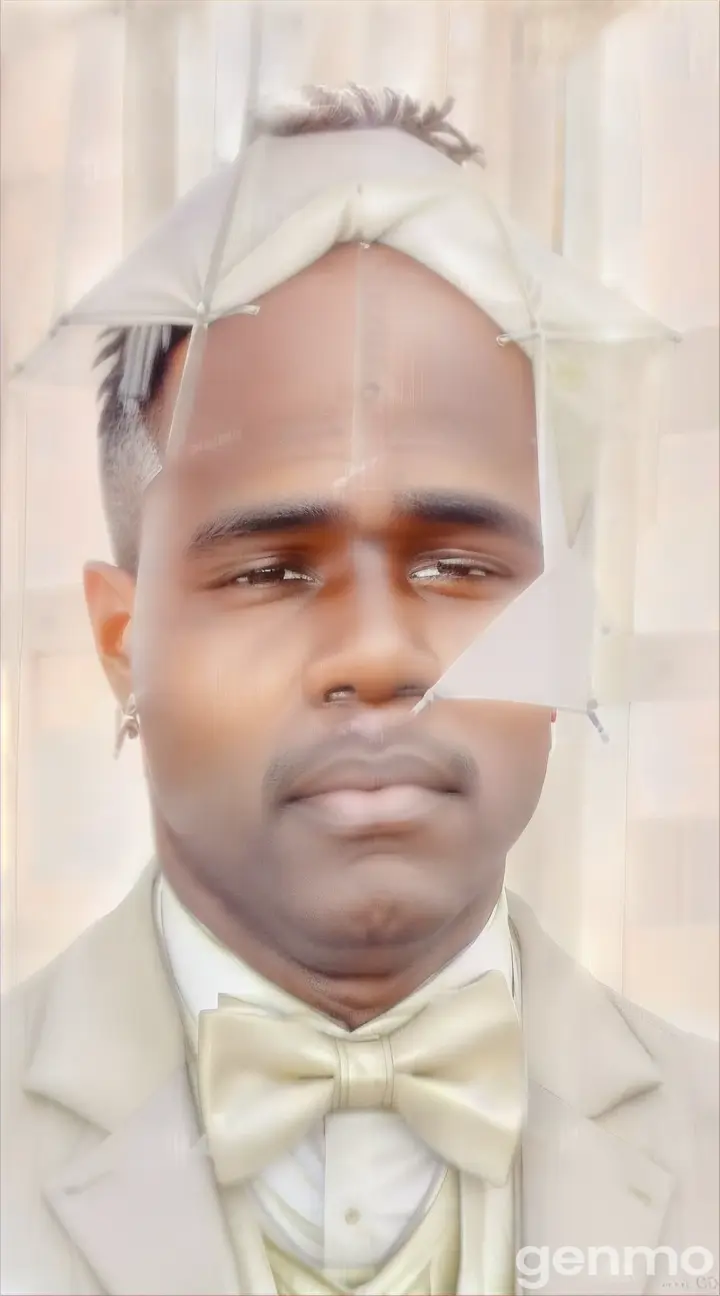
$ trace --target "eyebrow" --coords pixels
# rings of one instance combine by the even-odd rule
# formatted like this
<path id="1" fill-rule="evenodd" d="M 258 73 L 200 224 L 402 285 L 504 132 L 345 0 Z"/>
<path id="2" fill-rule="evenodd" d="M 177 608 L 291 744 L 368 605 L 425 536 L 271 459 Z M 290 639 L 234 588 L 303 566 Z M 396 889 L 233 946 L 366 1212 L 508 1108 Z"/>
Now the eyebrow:
<path id="1" fill-rule="evenodd" d="M 520 542 L 534 549 L 543 548 L 538 526 L 522 511 L 490 497 L 442 492 L 408 492 L 395 495 L 391 512 L 391 521 L 468 526 L 492 532 Z M 261 534 L 276 534 L 306 530 L 339 528 L 350 523 L 350 513 L 343 507 L 328 501 L 283 501 L 256 508 L 233 508 L 198 526 L 187 546 L 187 556 L 197 556 L 221 544 Z"/>

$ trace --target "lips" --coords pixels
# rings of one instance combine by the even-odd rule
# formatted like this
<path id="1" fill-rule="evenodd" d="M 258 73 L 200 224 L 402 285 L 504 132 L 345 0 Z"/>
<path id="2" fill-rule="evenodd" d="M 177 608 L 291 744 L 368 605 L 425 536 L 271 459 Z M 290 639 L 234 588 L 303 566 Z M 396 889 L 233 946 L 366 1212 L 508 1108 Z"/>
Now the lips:
<path id="1" fill-rule="evenodd" d="M 438 761 L 420 753 L 398 750 L 336 759 L 307 768 L 295 782 L 285 804 L 299 810 L 326 830 L 343 835 L 359 835 L 407 829 L 433 815 L 463 791 L 456 773 Z"/>
<path id="2" fill-rule="evenodd" d="M 329 761 L 305 771 L 294 784 L 287 799 L 295 801 L 341 791 L 354 791 L 370 793 L 393 787 L 412 786 L 436 793 L 457 793 L 462 790 L 455 775 L 435 761 L 418 753 L 404 752 L 388 752 Z"/>

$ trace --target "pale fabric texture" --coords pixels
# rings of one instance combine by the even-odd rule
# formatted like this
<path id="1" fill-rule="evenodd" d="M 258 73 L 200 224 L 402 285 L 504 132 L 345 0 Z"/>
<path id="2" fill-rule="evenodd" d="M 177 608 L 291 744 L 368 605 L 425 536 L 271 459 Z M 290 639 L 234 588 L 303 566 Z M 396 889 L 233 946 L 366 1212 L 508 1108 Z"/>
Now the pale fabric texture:
<path id="1" fill-rule="evenodd" d="M 617 5 L 598 0 L 482 0 L 286 4 L 274 2 L 265 9 L 264 95 L 281 97 L 307 82 L 393 84 L 426 98 L 458 97 L 454 120 L 487 151 L 489 190 L 520 224 L 650 312 L 688 334 L 658 396 L 640 415 L 649 432 L 640 444 L 619 438 L 604 464 L 597 493 L 598 565 L 604 600 L 606 680 L 614 702 L 604 720 L 613 742 L 602 748 L 585 720 L 560 725 L 548 783 L 535 821 L 513 855 L 511 878 L 559 942 L 604 981 L 680 1025 L 715 1034 L 718 1020 L 717 910 L 718 854 L 717 568 L 718 28 L 715 0 L 663 0 Z M 243 98 L 244 2 L 16 3 L 3 6 L 3 374 L 36 344 L 57 310 L 74 303 L 220 158 L 235 150 Z M 3 977 L 9 985 L 45 964 L 91 921 L 119 900 L 150 851 L 150 828 L 138 751 L 130 747 L 117 767 L 112 761 L 113 705 L 92 648 L 78 576 L 84 559 L 108 554 L 97 488 L 93 396 L 71 389 L 38 391 L 23 407 L 3 393 L 2 747 Z"/>
<path id="2" fill-rule="evenodd" d="M 154 876 L 148 872 L 117 910 L 85 934 L 62 958 L 12 995 L 3 1008 L 1 1169 L 2 1290 L 6 1295 L 123 1296 L 251 1296 L 252 1289 L 240 1278 L 199 1127 L 187 1075 L 185 1029 L 156 934 L 152 900 Z M 529 1112 L 523 1139 L 517 1241 L 521 1246 L 574 1247 L 706 1247 L 718 1255 L 717 1048 L 704 1041 L 682 1034 L 600 986 L 548 939 L 524 903 L 508 894 L 509 916 L 518 937 L 529 1082 Z M 645 1280 L 641 1257 L 634 1278 L 614 1276 L 601 1256 L 597 1273 L 550 1273 L 544 1291 L 555 1296 L 677 1296 L 687 1279 L 671 1280 L 660 1263 L 656 1276 Z M 483 1231 L 482 1202 L 462 1194 L 462 1236 L 471 1239 Z M 458 1296 L 476 1296 L 482 1285 L 464 1284 L 460 1273 Z"/>
<path id="3" fill-rule="evenodd" d="M 297 1148 L 283 1156 L 260 1174 L 250 1188 L 263 1229 L 278 1243 L 319 1267 L 353 1270 L 380 1264 L 417 1225 L 438 1191 L 445 1167 L 396 1114 L 385 1112 L 339 1112 L 330 1114 Z M 214 941 L 180 903 L 168 883 L 161 879 L 156 892 L 156 913 L 174 979 L 192 1024 L 202 1011 L 216 1007 L 220 993 L 275 1015 L 293 1016 L 299 1013 L 339 1037 L 346 1033 L 342 1026 L 319 1016 L 258 975 Z M 519 1005 L 521 992 L 519 970 L 514 970 L 506 897 L 504 891 L 482 934 L 472 944 L 408 1000 L 383 1017 L 381 1024 L 387 1032 L 412 1019 L 423 1007 L 445 993 L 473 983 L 489 971 L 500 972 Z M 492 1226 L 482 1241 L 487 1281 L 501 1284 L 512 1262 L 513 1220 L 513 1184 L 487 1192 Z M 232 1216 L 237 1216 L 239 1194 L 229 1192 L 226 1199 Z"/>
<path id="4" fill-rule="evenodd" d="M 278 1296 L 334 1296 L 350 1288 L 361 1296 L 441 1296 L 449 1296 L 457 1290 L 460 1252 L 460 1204 L 456 1176 L 448 1174 L 420 1224 L 400 1250 L 371 1278 L 364 1278 L 358 1273 L 341 1273 L 322 1276 L 269 1243 L 265 1244 L 266 1262 L 270 1271 L 269 1277 L 276 1287 Z M 512 1294 L 513 1268 L 511 1264 L 508 1292 Z M 269 1289 L 264 1284 L 256 1288 L 258 1296 Z M 485 1292 L 491 1289 L 483 1285 L 477 1288 Z"/>
<path id="5" fill-rule="evenodd" d="M 486 1189 L 478 1180 L 449 1171 L 444 1177 L 434 1197 L 403 1243 L 382 1266 L 319 1272 L 280 1248 L 263 1235 L 246 1194 L 240 1194 L 225 1204 L 241 1289 L 248 1296 L 260 1296 L 277 1291 L 278 1296 L 325 1296 L 325 1292 L 352 1291 L 364 1296 L 462 1296 L 511 1296 L 515 1289 L 515 1239 L 509 1229 L 508 1210 L 500 1192 Z"/>

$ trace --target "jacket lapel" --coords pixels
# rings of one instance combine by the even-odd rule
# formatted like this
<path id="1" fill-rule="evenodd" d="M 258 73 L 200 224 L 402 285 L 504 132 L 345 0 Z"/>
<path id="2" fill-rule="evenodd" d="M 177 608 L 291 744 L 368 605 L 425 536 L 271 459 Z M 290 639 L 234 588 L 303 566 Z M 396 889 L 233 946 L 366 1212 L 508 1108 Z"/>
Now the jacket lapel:
<path id="1" fill-rule="evenodd" d="M 160 954 L 153 921 L 153 871 L 148 871 L 122 905 L 94 928 L 65 955 L 54 981 L 26 1083 L 27 1090 L 84 1119 L 98 1137 L 45 1186 L 47 1202 L 109 1296 L 168 1296 L 198 1296 L 210 1292 L 230 1296 L 238 1291 L 233 1257 L 225 1231 L 210 1165 L 200 1135 L 187 1077 L 182 1026 Z"/>
<path id="2" fill-rule="evenodd" d="M 522 1215 L 517 1292 L 539 1289 L 551 1296 L 635 1296 L 647 1290 L 649 1271 L 641 1251 L 634 1265 L 624 1263 L 625 1248 L 657 1248 L 673 1186 L 672 1155 L 682 1143 L 675 1113 L 663 1090 L 655 1064 L 622 1015 L 611 994 L 569 959 L 542 931 L 528 908 L 515 897 L 510 897 L 510 913 L 521 951 L 523 1014 L 529 1070 L 529 1110 L 522 1150 Z M 542 1268 L 545 1283 L 536 1280 Z"/>
<path id="3" fill-rule="evenodd" d="M 118 1296 L 129 1294 L 200 1296 L 209 1292 L 228 1295 L 237 1291 L 233 1258 L 226 1239 L 209 1162 L 199 1138 L 184 1068 L 116 1132 L 64 1171 L 58 1180 L 48 1186 L 47 1197 L 63 1226 L 109 1293 Z"/>
<path id="4" fill-rule="evenodd" d="M 581 1117 L 556 1096 L 532 1084 L 527 1135 L 523 1143 L 522 1247 L 530 1250 L 519 1252 L 518 1279 L 533 1273 L 546 1257 L 550 1270 L 543 1292 L 556 1296 L 636 1296 L 647 1289 L 647 1269 L 640 1251 L 634 1264 L 624 1265 L 625 1248 L 657 1248 L 674 1177 L 638 1148 L 615 1137 L 598 1123 Z M 594 1248 L 598 1253 L 595 1263 L 592 1259 Z"/>

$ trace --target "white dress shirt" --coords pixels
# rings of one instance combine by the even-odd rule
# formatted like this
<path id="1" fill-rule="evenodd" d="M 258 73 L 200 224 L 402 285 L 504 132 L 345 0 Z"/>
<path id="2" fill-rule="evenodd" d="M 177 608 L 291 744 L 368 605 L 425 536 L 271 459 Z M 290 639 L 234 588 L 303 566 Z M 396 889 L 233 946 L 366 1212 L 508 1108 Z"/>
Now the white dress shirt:
<path id="1" fill-rule="evenodd" d="M 267 1168 L 251 1185 L 263 1230 L 277 1245 L 322 1270 L 359 1270 L 383 1264 L 417 1225 L 440 1186 L 446 1167 L 397 1115 L 388 1111 L 332 1112 L 302 1143 Z M 191 1021 L 203 1010 L 217 1008 L 219 994 L 228 995 L 278 1015 L 304 1013 L 330 1033 L 344 1034 L 348 1028 L 313 1011 L 256 973 L 222 945 L 183 907 L 165 879 L 160 879 L 156 895 L 158 923 L 176 985 Z M 510 935 L 506 898 L 504 891 L 490 919 L 476 940 L 406 1000 L 377 1021 L 387 1030 L 407 1021 L 438 993 L 468 985 L 490 970 L 501 970 L 518 1004 L 518 972 Z M 501 1212 L 505 1234 L 512 1226 L 512 1190 L 510 1186 Z"/>

